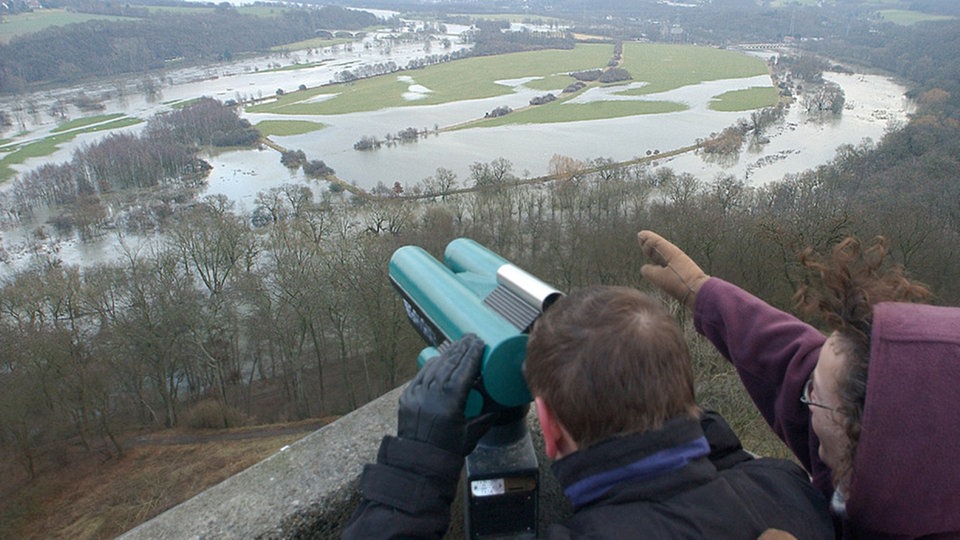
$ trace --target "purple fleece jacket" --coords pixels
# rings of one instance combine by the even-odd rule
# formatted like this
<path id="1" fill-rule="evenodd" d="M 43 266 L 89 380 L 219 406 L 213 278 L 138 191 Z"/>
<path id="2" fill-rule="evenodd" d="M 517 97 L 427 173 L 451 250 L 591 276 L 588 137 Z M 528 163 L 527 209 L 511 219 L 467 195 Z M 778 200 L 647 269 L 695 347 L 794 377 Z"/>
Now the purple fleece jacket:
<path id="1" fill-rule="evenodd" d="M 845 527 L 845 536 L 871 538 L 912 538 L 927 535 L 937 538 L 960 538 L 960 363 L 960 309 L 911 304 L 888 303 L 875 305 L 866 401 L 859 445 L 854 461 Z M 694 312 L 695 326 L 736 368 L 746 388 L 765 419 L 813 477 L 814 485 L 831 497 L 830 470 L 819 458 L 817 437 L 810 426 L 810 411 L 799 401 L 803 385 L 817 363 L 825 337 L 819 330 L 718 278 L 710 278 L 698 292 Z"/>

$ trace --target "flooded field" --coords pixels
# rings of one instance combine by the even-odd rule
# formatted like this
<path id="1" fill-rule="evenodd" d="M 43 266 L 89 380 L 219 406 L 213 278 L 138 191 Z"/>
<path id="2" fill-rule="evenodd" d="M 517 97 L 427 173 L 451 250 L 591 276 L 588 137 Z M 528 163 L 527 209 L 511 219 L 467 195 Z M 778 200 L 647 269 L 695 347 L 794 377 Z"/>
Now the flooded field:
<path id="1" fill-rule="evenodd" d="M 285 148 L 303 150 L 310 159 L 322 159 L 342 179 L 368 190 L 379 184 L 413 187 L 441 167 L 452 170 L 462 183 L 467 182 L 470 164 L 504 158 L 513 164 L 513 174 L 522 177 L 546 175 L 551 158 L 557 154 L 581 160 L 605 158 L 623 162 L 658 150 L 662 152 L 689 146 L 747 116 L 749 112 L 718 112 L 708 107 L 712 99 L 726 92 L 772 85 L 769 76 L 733 78 L 690 85 L 663 93 L 638 96 L 614 95 L 610 89 L 593 89 L 568 102 L 572 107 L 613 100 L 677 101 L 687 108 L 681 111 L 601 120 L 480 127 L 447 131 L 442 129 L 476 120 L 497 107 L 521 108 L 546 91 L 527 86 L 533 79 L 525 78 L 497 81 L 510 91 L 501 97 L 467 99 L 434 105 L 417 105 L 432 89 L 417 82 L 417 70 L 396 74 L 397 82 L 407 86 L 407 106 L 338 115 L 288 115 L 243 113 L 250 121 L 294 119 L 323 123 L 324 129 L 300 135 L 272 137 Z M 841 117 L 827 122 L 810 122 L 795 104 L 782 123 L 765 134 L 770 141 L 753 151 L 744 150 L 735 161 L 723 164 L 709 163 L 692 152 L 659 162 L 658 166 L 693 174 L 708 181 L 724 173 L 758 186 L 833 160 L 837 146 L 879 140 L 887 130 L 906 122 L 911 107 L 901 86 L 881 75 L 843 75 L 825 74 L 844 89 L 847 105 Z M 407 43 L 386 47 L 374 35 L 350 46 L 276 55 L 220 66 L 184 70 L 166 75 L 160 98 L 153 101 L 133 92 L 106 100 L 104 113 L 120 112 L 146 120 L 172 103 L 208 95 L 223 100 L 274 94 L 279 89 L 289 91 L 331 83 L 340 71 L 366 63 L 392 61 L 400 65 L 428 54 L 423 44 Z M 309 182 L 300 172 L 292 173 L 280 164 L 280 154 L 270 149 L 224 152 L 207 158 L 213 168 L 204 194 L 222 194 L 235 201 L 239 212 L 252 212 L 257 193 L 287 183 Z M 77 239 L 51 240 L 51 247 L 67 262 L 95 262 L 116 253 L 116 239 L 104 238 L 105 246 L 79 246 Z M 432 132 L 420 141 L 363 152 L 354 150 L 353 145 L 363 136 L 381 137 L 411 127 Z M 69 161 L 74 149 L 104 136 L 98 133 L 81 135 L 49 156 L 27 160 L 17 170 L 29 170 L 43 163 Z M 4 274 L 16 268 L 27 243 L 24 231 L 4 231 L 3 246 L 11 256 L 0 267 Z M 41 137 L 56 126 L 49 119 L 31 127 L 29 137 Z M 312 68 L 278 71 L 269 67 L 311 61 Z M 72 89 L 34 96 L 38 100 L 51 100 L 78 90 Z M 101 84 L 105 91 L 134 81 Z M 311 181 L 314 190 L 325 190 L 325 184 Z M 25 224 L 29 231 L 43 222 Z M 450 36 L 463 29 L 453 28 Z"/>

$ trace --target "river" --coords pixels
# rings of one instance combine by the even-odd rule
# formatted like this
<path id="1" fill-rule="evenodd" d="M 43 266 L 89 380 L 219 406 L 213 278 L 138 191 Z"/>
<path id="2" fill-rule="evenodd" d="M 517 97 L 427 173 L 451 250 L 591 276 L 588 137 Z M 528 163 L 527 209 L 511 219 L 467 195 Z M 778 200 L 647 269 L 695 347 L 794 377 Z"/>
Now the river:
<path id="1" fill-rule="evenodd" d="M 302 135 L 272 138 L 289 149 L 302 149 L 312 159 L 323 159 L 342 179 L 368 189 L 380 183 L 391 187 L 395 181 L 409 188 L 443 167 L 454 171 L 462 182 L 468 177 L 470 164 L 504 158 L 514 165 L 513 173 L 521 177 L 547 174 L 550 160 L 556 153 L 581 160 L 608 158 L 623 162 L 656 150 L 664 151 L 685 147 L 744 118 L 749 113 L 712 111 L 707 106 L 711 98 L 723 92 L 770 83 L 767 76 L 703 83 L 643 99 L 667 99 L 686 102 L 686 111 L 605 120 L 467 129 L 431 135 L 417 142 L 361 153 L 352 146 L 363 135 L 383 136 L 409 127 L 428 128 L 448 126 L 475 119 L 498 106 L 522 107 L 542 91 L 529 90 L 516 81 L 509 81 L 515 92 L 507 96 L 420 107 L 405 107 L 345 115 L 307 116 L 246 115 L 252 121 L 281 118 L 309 119 L 326 124 L 326 129 Z M 693 152 L 662 161 L 658 164 L 708 180 L 722 174 L 732 175 L 755 187 L 829 162 L 840 144 L 858 145 L 865 140 L 879 141 L 888 129 L 904 124 L 911 109 L 902 87 L 883 75 L 848 75 L 829 73 L 824 76 L 844 87 L 847 108 L 840 118 L 824 122 L 808 120 L 800 105 L 793 105 L 783 121 L 764 134 L 770 140 L 757 151 L 744 150 L 734 163 L 709 163 Z M 258 150 L 225 153 L 213 158 L 208 190 L 241 201 L 251 201 L 259 190 L 292 180 L 276 156 L 273 163 Z M 248 170 L 247 182 L 238 180 L 238 171 Z M 599 95 L 587 95 L 582 99 L 609 99 Z"/>
<path id="2" fill-rule="evenodd" d="M 417 142 L 360 153 L 352 145 L 364 135 L 382 136 L 410 127 L 427 128 L 451 126 L 472 120 L 499 106 L 521 107 L 545 91 L 526 88 L 524 80 L 502 81 L 512 91 L 504 96 L 427 106 L 412 106 L 343 115 L 291 116 L 244 114 L 253 123 L 266 119 L 289 118 L 321 122 L 328 127 L 308 134 L 273 138 L 288 149 L 303 149 L 310 159 L 323 159 L 344 180 L 368 189 L 382 183 L 391 187 L 396 181 L 407 188 L 434 174 L 439 166 L 453 170 L 464 183 L 471 164 L 505 158 L 514 165 L 514 174 L 522 177 L 546 174 L 551 157 L 558 154 L 582 160 L 606 158 L 622 161 L 646 155 L 648 151 L 667 151 L 689 145 L 742 119 L 749 113 L 716 112 L 707 107 L 712 97 L 728 91 L 771 83 L 767 76 L 709 82 L 633 99 L 665 99 L 684 102 L 688 108 L 680 112 L 604 120 L 466 129 L 431 135 Z M 866 139 L 878 141 L 889 128 L 904 124 L 911 109 L 902 86 L 880 75 L 827 73 L 825 77 L 842 85 L 848 105 L 841 118 L 826 123 L 808 121 L 797 104 L 791 108 L 782 124 L 767 132 L 768 142 L 757 152 L 744 151 L 735 163 L 708 163 L 693 153 L 659 161 L 659 165 L 710 180 L 721 174 L 731 174 L 751 185 L 761 185 L 830 161 L 841 144 L 859 144 Z M 338 72 L 365 63 L 396 62 L 399 66 L 427 54 L 422 43 L 394 43 L 388 48 L 372 34 L 350 46 L 274 55 L 223 65 L 186 69 L 165 74 L 161 99 L 150 100 L 135 91 L 105 100 L 106 113 L 120 112 L 146 119 L 177 101 L 210 95 L 222 100 L 275 94 L 277 88 L 293 92 L 301 83 L 311 87 L 332 82 Z M 273 150 L 228 151 L 207 158 L 213 167 L 205 194 L 223 194 L 235 201 L 241 212 L 252 211 L 257 193 L 283 184 L 307 182 L 302 173 L 292 173 L 280 164 L 279 155 Z M 83 245 L 74 238 L 50 241 L 50 248 L 67 262 L 88 263 L 111 258 L 117 252 L 115 238 L 104 239 L 105 246 Z M 22 268 L 28 242 L 24 231 L 3 231 L 3 246 L 11 256 L 0 265 L 0 275 Z M 45 162 L 68 161 L 74 149 L 104 135 L 100 133 L 80 136 L 49 156 L 29 160 L 17 169 L 27 171 Z M 82 88 L 88 95 L 136 85 L 136 81 L 128 79 Z M 32 96 L 41 103 L 77 94 L 80 89 L 74 88 Z M 41 137 L 56 125 L 42 118 L 27 137 Z M 306 69 L 278 72 L 270 67 L 320 61 L 320 65 Z M 467 46 L 457 39 L 464 26 L 447 28 L 455 49 Z M 418 92 L 415 71 L 396 75 Z M 612 99 L 599 91 L 585 93 L 579 100 Z"/>

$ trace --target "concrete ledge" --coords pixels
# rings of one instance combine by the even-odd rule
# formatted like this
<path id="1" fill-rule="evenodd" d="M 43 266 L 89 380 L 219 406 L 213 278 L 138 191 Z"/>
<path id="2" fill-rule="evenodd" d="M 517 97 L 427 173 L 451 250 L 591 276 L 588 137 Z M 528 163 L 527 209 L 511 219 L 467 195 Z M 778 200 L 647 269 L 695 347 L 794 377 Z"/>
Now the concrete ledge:
<path id="1" fill-rule="evenodd" d="M 309 435 L 261 462 L 184 502 L 119 537 L 126 540 L 145 539 L 297 538 L 310 539 L 338 538 L 342 527 L 359 502 L 358 481 L 364 464 L 374 462 L 382 436 L 396 432 L 397 403 L 402 386 Z M 543 452 L 543 442 L 535 415 L 531 413 L 527 418 L 540 463 L 540 530 L 544 532 L 546 524 L 561 521 L 570 513 L 565 500 L 549 469 L 549 463 Z M 451 527 L 447 538 L 463 538 L 463 507 L 459 497 L 451 509 Z"/>

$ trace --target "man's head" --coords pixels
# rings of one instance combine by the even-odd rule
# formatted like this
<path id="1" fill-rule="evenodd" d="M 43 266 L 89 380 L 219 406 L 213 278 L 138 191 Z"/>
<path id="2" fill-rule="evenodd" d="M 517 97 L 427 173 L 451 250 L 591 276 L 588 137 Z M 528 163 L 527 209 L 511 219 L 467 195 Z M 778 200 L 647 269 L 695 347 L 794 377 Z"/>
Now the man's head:
<path id="1" fill-rule="evenodd" d="M 634 289 L 623 287 L 591 287 L 574 292 L 555 303 L 537 322 L 530 336 L 524 370 L 528 385 L 536 401 L 550 456 L 563 455 L 611 437 L 657 429 L 668 419 L 685 415 L 696 418 L 699 411 L 695 401 L 692 368 L 687 347 L 679 327 L 660 302 Z M 574 447 L 551 447 L 551 431 L 558 428 L 574 442 Z M 555 421 L 559 426 L 545 425 L 544 412 L 549 423 Z"/>

